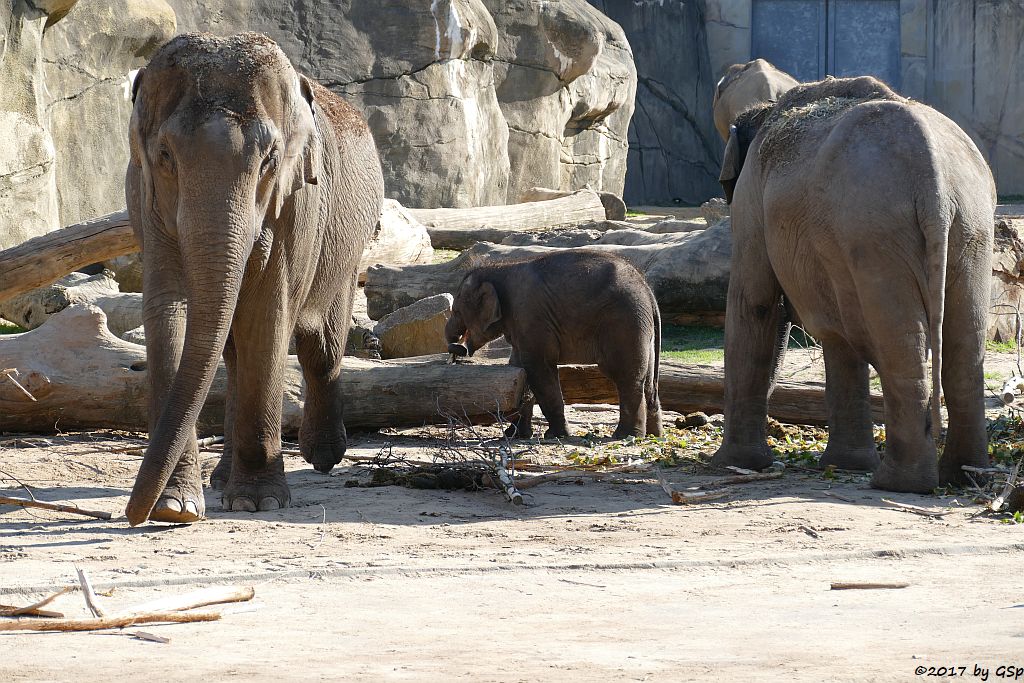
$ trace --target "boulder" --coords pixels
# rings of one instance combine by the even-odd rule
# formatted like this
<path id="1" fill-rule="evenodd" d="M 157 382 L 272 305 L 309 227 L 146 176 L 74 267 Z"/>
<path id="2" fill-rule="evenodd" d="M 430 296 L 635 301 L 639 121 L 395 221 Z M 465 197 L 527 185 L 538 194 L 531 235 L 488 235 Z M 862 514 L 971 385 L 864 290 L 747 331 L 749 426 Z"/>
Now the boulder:
<path id="1" fill-rule="evenodd" d="M 380 340 L 382 357 L 387 359 L 427 355 L 447 352 L 447 343 L 444 337 L 444 328 L 451 314 L 453 299 L 451 294 L 443 293 L 422 299 L 410 305 L 398 309 L 382 318 L 373 329 L 373 334 Z"/>
<path id="2" fill-rule="evenodd" d="M 308 0 L 257 4 L 247 0 L 227 0 L 216 4 L 198 0 L 168 0 L 177 12 L 179 30 L 206 30 L 221 33 L 255 29 L 273 37 L 299 68 L 346 97 L 365 113 L 381 153 L 388 195 L 413 208 L 464 207 L 515 203 L 523 190 L 538 184 L 565 191 L 586 186 L 621 194 L 625 175 L 626 133 L 631 115 L 635 77 L 628 45 L 619 27 L 581 0 L 563 0 L 557 3 L 493 0 L 383 0 L 371 3 L 321 3 Z"/>
<path id="3" fill-rule="evenodd" d="M 622 196 L 626 169 L 627 133 L 632 113 L 637 80 L 632 51 L 620 26 L 582 0 L 564 0 L 560 2 L 532 2 L 525 0 L 484 0 L 496 23 L 500 39 L 493 64 L 497 97 L 509 129 L 508 154 L 512 165 L 508 191 L 510 203 L 535 185 L 564 190 L 590 185 L 594 189 Z"/>

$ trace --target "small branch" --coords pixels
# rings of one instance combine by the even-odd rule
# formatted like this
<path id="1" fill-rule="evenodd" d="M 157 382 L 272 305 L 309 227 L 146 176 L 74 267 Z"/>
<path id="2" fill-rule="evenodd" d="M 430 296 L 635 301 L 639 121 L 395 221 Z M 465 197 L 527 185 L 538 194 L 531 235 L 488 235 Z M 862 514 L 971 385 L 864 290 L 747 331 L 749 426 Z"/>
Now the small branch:
<path id="1" fill-rule="evenodd" d="M 1006 484 L 1001 494 L 994 499 L 990 505 L 990 509 L 994 512 L 999 512 L 1002 508 L 1006 499 L 1015 487 L 1021 467 L 1024 462 L 1024 457 L 1022 457 L 1008 477 Z"/>
<path id="2" fill-rule="evenodd" d="M 76 619 L 57 619 L 39 620 L 19 619 L 12 622 L 0 623 L 0 632 L 13 631 L 56 631 L 60 632 L 87 631 L 126 627 L 146 623 L 184 623 L 213 621 L 221 619 L 220 612 L 164 612 L 160 613 L 140 613 L 98 618 Z"/>
<path id="3" fill-rule="evenodd" d="M 226 586 L 216 586 L 194 591 L 178 596 L 170 596 L 150 601 L 123 611 L 127 614 L 140 614 L 182 611 L 217 604 L 250 601 L 254 596 L 254 589 L 250 587 Z"/>
<path id="4" fill-rule="evenodd" d="M 103 610 L 99 607 L 97 597 L 94 592 L 86 570 L 80 568 L 76 568 L 77 575 L 79 580 L 87 607 L 94 617 L 101 618 L 106 616 Z"/>
<path id="5" fill-rule="evenodd" d="M 778 479 L 783 476 L 783 471 L 774 471 L 772 472 L 747 474 L 725 477 L 717 479 L 702 486 L 715 486 L 740 484 L 752 482 Z"/>
<path id="6" fill-rule="evenodd" d="M 18 374 L 17 369 L 4 369 L 0 371 L 0 375 L 2 375 L 11 382 L 26 396 L 33 402 L 37 402 L 37 399 L 21 384 L 14 378 L 12 374 Z"/>
<path id="7" fill-rule="evenodd" d="M 74 590 L 74 586 L 68 586 L 36 603 L 21 608 L 5 606 L 0 606 L 0 616 L 10 617 L 26 615 L 37 616 L 55 616 L 62 617 L 63 614 L 39 609 L 49 604 L 58 597 Z"/>
<path id="8" fill-rule="evenodd" d="M 881 498 L 882 502 L 903 511 L 927 517 L 938 518 L 954 513 L 956 510 L 933 510 L 918 506 L 896 502 L 889 499 Z"/>
<path id="9" fill-rule="evenodd" d="M 18 506 L 26 508 L 36 508 L 87 516 L 105 520 L 111 520 L 112 514 L 107 512 L 82 509 L 74 506 L 59 504 L 47 503 L 35 500 L 29 500 L 4 496 L 0 496 L 0 504 L 6 504 Z"/>
<path id="10" fill-rule="evenodd" d="M 660 467 L 655 467 L 655 472 L 662 488 L 669 496 L 673 503 L 678 504 L 688 504 L 704 502 L 723 498 L 728 496 L 729 492 L 725 490 L 715 490 L 688 492 L 678 491 L 674 489 L 664 476 L 663 472 Z"/>
<path id="11" fill-rule="evenodd" d="M 897 582 L 833 582 L 831 585 L 831 590 L 851 590 L 862 589 L 866 590 L 885 589 L 900 589 L 908 587 L 909 583 Z"/>

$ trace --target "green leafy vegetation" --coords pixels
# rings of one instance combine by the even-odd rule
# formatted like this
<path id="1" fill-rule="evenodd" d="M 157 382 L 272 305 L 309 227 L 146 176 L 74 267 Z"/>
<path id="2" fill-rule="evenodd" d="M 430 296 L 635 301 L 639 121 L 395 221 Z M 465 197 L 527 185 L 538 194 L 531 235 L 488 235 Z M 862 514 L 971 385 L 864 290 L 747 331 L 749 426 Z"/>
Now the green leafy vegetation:
<path id="1" fill-rule="evenodd" d="M 0 335 L 5 334 L 16 334 L 25 332 L 26 330 L 17 325 L 2 319 L 0 319 Z"/>
<path id="2" fill-rule="evenodd" d="M 628 217 L 639 217 L 649 215 L 642 211 L 631 210 L 627 210 L 625 215 Z"/>
<path id="3" fill-rule="evenodd" d="M 448 262 L 459 256 L 460 252 L 458 251 L 446 249 L 434 249 L 432 264 L 438 264 Z"/>
<path id="4" fill-rule="evenodd" d="M 703 326 L 685 326 L 665 324 L 662 327 L 662 357 L 669 359 L 699 364 L 715 363 L 724 361 L 724 329 Z"/>
<path id="5" fill-rule="evenodd" d="M 985 341 L 986 350 L 989 351 L 1003 353 L 1015 353 L 1017 349 L 1016 343 L 1012 341 L 1006 342 L 998 342 L 990 340 Z"/>

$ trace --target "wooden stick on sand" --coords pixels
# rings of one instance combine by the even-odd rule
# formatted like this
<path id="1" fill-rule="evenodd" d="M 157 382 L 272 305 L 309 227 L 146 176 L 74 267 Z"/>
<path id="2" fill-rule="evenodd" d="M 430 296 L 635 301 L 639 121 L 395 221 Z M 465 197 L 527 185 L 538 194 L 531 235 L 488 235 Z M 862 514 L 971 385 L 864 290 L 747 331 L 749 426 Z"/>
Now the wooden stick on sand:
<path id="1" fill-rule="evenodd" d="M 82 515 L 107 520 L 112 519 L 112 514 L 107 512 L 88 510 L 69 505 L 49 503 L 33 500 L 3 496 L 0 496 L 0 504 L 5 504 L 18 506 L 28 508 L 36 508 Z"/>

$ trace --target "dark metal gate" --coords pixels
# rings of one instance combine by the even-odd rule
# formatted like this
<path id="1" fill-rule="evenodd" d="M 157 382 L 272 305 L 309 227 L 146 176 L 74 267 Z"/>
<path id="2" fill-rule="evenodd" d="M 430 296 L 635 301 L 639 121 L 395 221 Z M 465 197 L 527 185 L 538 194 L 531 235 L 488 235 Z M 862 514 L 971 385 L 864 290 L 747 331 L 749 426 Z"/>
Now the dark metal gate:
<path id="1" fill-rule="evenodd" d="M 752 57 L 762 57 L 802 81 L 818 80 L 826 75 L 843 76 L 874 75 L 896 89 L 900 88 L 900 23 L 899 0 L 752 0 Z"/>

